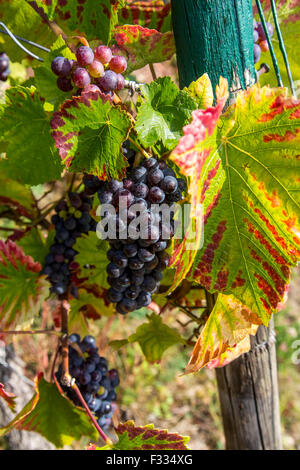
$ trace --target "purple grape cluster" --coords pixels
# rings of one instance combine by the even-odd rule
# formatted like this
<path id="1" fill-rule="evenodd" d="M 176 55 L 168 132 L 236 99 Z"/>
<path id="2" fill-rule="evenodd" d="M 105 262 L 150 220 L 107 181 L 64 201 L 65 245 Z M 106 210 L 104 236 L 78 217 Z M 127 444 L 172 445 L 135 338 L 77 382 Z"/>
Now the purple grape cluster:
<path id="1" fill-rule="evenodd" d="M 50 252 L 46 257 L 45 264 L 42 272 L 47 276 L 52 286 L 51 291 L 58 295 L 62 295 L 66 293 L 69 287 L 72 295 L 77 296 L 77 288 L 71 283 L 72 269 L 72 263 L 77 252 L 73 247 L 77 238 L 83 234 L 87 234 L 90 231 L 96 231 L 96 221 L 90 216 L 90 212 L 92 205 L 91 198 L 85 193 L 77 194 L 79 193 L 69 192 L 66 199 L 62 200 L 56 205 L 55 210 L 56 214 L 52 216 L 51 220 L 55 227 L 56 231 L 54 242 L 50 248 Z"/>
<path id="2" fill-rule="evenodd" d="M 10 65 L 9 58 L 5 52 L 1 52 L 0 55 L 0 81 L 6 81 L 9 75 L 10 72 L 9 63 Z"/>
<path id="3" fill-rule="evenodd" d="M 108 362 L 106 358 L 99 356 L 95 338 L 91 335 L 85 336 L 82 340 L 78 334 L 72 334 L 69 338 L 71 344 L 69 347 L 69 372 L 74 379 L 82 395 L 90 410 L 96 415 L 99 426 L 104 430 L 110 427 L 112 416 L 116 407 L 115 403 L 117 397 L 115 389 L 120 383 L 118 371 L 115 369 L 108 370 Z M 63 386 L 62 387 L 68 397 L 73 401 L 76 406 L 83 406 L 75 393 L 71 388 Z M 56 374 L 58 381 L 61 381 L 62 375 L 62 365 L 60 365 Z M 72 343 L 76 345 L 83 354 L 81 355 L 72 345 Z"/>
<path id="4" fill-rule="evenodd" d="M 114 55 L 109 47 L 102 45 L 98 46 L 94 50 L 87 46 L 81 45 L 76 52 L 76 61 L 59 56 L 54 59 L 51 64 L 51 68 L 54 74 L 58 75 L 57 84 L 58 88 L 66 93 L 73 90 L 74 86 L 84 92 L 95 91 L 100 91 L 107 94 L 124 88 L 125 81 L 122 73 L 126 72 L 127 64 L 125 57 L 118 55 Z"/>
<path id="5" fill-rule="evenodd" d="M 258 62 L 261 56 L 261 51 L 265 52 L 270 49 L 269 48 L 265 33 L 263 26 L 261 22 L 256 22 L 254 19 L 253 24 L 253 31 L 254 53 L 254 63 Z M 274 31 L 273 27 L 271 23 L 267 22 L 266 24 L 269 35 L 272 37 Z"/>
<path id="6" fill-rule="evenodd" d="M 169 256 L 166 251 L 174 234 L 174 221 L 172 216 L 168 223 L 163 223 L 161 213 L 155 213 L 153 205 L 167 204 L 169 206 L 182 199 L 182 193 L 185 189 L 185 180 L 177 178 L 175 172 L 163 161 L 150 158 L 143 161 L 141 165 L 133 168 L 128 177 L 121 181 L 113 180 L 103 183 L 98 191 L 98 197 L 101 204 L 110 204 L 116 209 L 116 213 L 111 216 L 111 221 L 117 230 L 115 238 L 108 238 L 110 246 L 107 256 L 110 262 L 107 267 L 108 281 L 110 287 L 107 293 L 108 300 L 116 305 L 117 313 L 124 314 L 149 305 L 152 300 L 152 294 L 157 292 L 163 276 L 162 272 L 168 266 Z M 132 222 L 138 216 L 143 222 L 143 228 L 138 229 L 138 237 L 132 238 L 128 234 L 128 223 Z M 119 206 L 121 201 L 126 204 L 126 222 L 120 217 Z M 134 204 L 138 211 L 134 212 L 131 208 Z"/>

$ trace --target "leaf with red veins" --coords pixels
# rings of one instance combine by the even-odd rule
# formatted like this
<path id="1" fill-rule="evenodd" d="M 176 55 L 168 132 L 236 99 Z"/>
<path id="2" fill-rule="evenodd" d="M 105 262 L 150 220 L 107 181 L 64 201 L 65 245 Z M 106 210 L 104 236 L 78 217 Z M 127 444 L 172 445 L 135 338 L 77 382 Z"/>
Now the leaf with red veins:
<path id="1" fill-rule="evenodd" d="M 35 262 L 30 256 L 26 256 L 21 248 L 13 242 L 9 240 L 6 242 L 0 241 L 0 327 L 6 329 L 14 327 L 23 328 L 28 327 L 39 312 L 43 302 L 49 296 L 49 284 L 44 277 L 40 275 L 41 267 L 40 263 Z"/>
<path id="2" fill-rule="evenodd" d="M 97 433 L 84 409 L 75 406 L 72 402 L 59 392 L 55 384 L 46 382 L 43 377 L 42 372 L 35 378 L 35 387 L 33 397 L 9 424 L 0 428 L 0 436 L 5 435 L 13 429 L 38 432 L 58 448 L 71 444 L 74 440 L 78 440 L 83 436 L 89 436 L 92 440 L 97 440 Z"/>
<path id="3" fill-rule="evenodd" d="M 61 106 L 59 111 L 54 113 L 51 121 L 52 135 L 60 155 L 66 166 L 71 171 L 80 171 L 96 175 L 103 180 L 112 178 L 119 179 L 124 178 L 128 163 L 121 150 L 122 143 L 125 139 L 132 125 L 131 116 L 119 106 L 113 106 L 110 96 L 95 92 L 88 92 L 64 102 Z"/>
<path id="4" fill-rule="evenodd" d="M 172 27 L 171 22 L 171 3 L 165 4 L 163 0 L 139 1 L 133 0 L 129 0 L 125 6 L 119 11 L 119 24 L 132 24 L 141 26 L 163 32 L 171 31 Z"/>
<path id="5" fill-rule="evenodd" d="M 16 405 L 15 401 L 16 397 L 13 393 L 8 392 L 5 390 L 5 386 L 1 383 L 0 384 L 0 397 L 4 399 L 9 407 L 12 411 L 15 411 L 15 407 Z"/>
<path id="6" fill-rule="evenodd" d="M 233 296 L 228 296 L 219 294 L 215 305 L 197 341 L 186 369 L 186 373 L 196 372 L 205 366 L 209 368 L 224 366 L 245 352 L 249 351 L 250 347 L 250 335 L 255 335 L 260 321 L 258 317 Z"/>
<path id="7" fill-rule="evenodd" d="M 203 224 L 218 200 L 218 196 L 225 177 L 218 153 L 217 136 L 217 123 L 228 96 L 227 80 L 221 79 L 218 89 L 218 101 L 216 107 L 209 107 L 204 110 L 197 110 L 192 112 L 193 119 L 191 123 L 183 128 L 184 135 L 169 158 L 175 162 L 183 175 L 189 179 L 188 192 L 191 204 L 188 223 L 183 240 L 175 238 L 170 264 L 176 271 L 170 291 L 174 290 L 188 274 L 194 263 L 195 258 L 203 242 Z M 222 225 L 220 231 L 224 230 Z"/>
<path id="8" fill-rule="evenodd" d="M 182 436 L 176 433 L 171 433 L 167 430 L 163 430 L 155 429 L 153 424 L 149 424 L 144 426 L 136 426 L 133 421 L 128 421 L 124 423 L 120 423 L 115 429 L 118 439 L 117 443 L 100 448 L 94 447 L 89 450 L 174 450 L 189 450 L 187 444 L 190 437 Z"/>
<path id="9" fill-rule="evenodd" d="M 170 59 L 175 54 L 175 45 L 173 33 L 171 32 L 162 33 L 154 29 L 148 29 L 138 25 L 123 25 L 115 28 L 114 36 L 118 47 L 123 54 L 128 59 L 127 73 L 137 70 L 148 64 L 157 63 Z"/>
<path id="10" fill-rule="evenodd" d="M 257 317 L 259 321 L 267 325 L 271 316 L 277 309 L 283 298 L 290 276 L 290 267 L 296 264 L 300 257 L 300 183 L 299 174 L 300 158 L 300 101 L 286 96 L 286 91 L 282 89 L 261 88 L 257 84 L 246 91 L 239 93 L 236 104 L 232 106 L 221 116 L 217 125 L 216 143 L 218 150 L 214 168 L 222 168 L 223 185 L 220 189 L 215 191 L 212 202 L 206 179 L 199 182 L 204 206 L 204 244 L 197 254 L 188 279 L 202 285 L 211 292 L 221 292 L 228 295 L 233 294 L 237 300 L 248 307 Z M 220 173 L 211 176 L 210 185 L 218 189 L 220 182 Z M 195 152 L 195 147 L 190 143 L 189 153 Z M 184 158 L 181 165 L 184 169 Z"/>

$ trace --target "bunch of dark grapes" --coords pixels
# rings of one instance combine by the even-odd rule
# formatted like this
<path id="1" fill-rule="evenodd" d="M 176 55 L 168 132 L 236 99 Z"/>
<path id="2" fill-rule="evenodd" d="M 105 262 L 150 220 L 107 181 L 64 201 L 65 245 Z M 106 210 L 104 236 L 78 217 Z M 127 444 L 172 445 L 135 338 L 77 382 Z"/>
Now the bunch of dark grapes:
<path id="1" fill-rule="evenodd" d="M 1 52 L 0 55 L 0 81 L 6 81 L 8 77 L 10 72 L 9 63 L 9 58 L 5 52 Z"/>
<path id="2" fill-rule="evenodd" d="M 45 265 L 42 272 L 47 276 L 52 286 L 51 288 L 52 292 L 58 295 L 62 295 L 66 293 L 69 287 L 72 295 L 77 296 L 77 292 L 76 288 L 71 282 L 72 271 L 71 266 L 77 252 L 73 247 L 78 237 L 96 229 L 96 221 L 90 216 L 90 212 L 92 205 L 91 198 L 84 193 L 78 194 L 79 193 L 70 192 L 65 200 L 61 200 L 55 207 L 56 214 L 52 216 L 51 222 L 55 225 L 56 235 L 53 244 L 50 249 L 50 253 L 46 257 Z"/>
<path id="3" fill-rule="evenodd" d="M 125 81 L 122 74 L 126 71 L 127 63 L 125 57 L 118 55 L 113 55 L 112 51 L 109 47 L 102 45 L 98 46 L 93 50 L 87 46 L 81 45 L 76 52 L 76 61 L 70 60 L 66 58 L 59 56 L 52 61 L 51 68 L 54 73 L 58 76 L 57 83 L 58 88 L 63 91 L 68 92 L 73 90 L 74 86 L 84 92 L 95 91 L 100 91 L 107 94 L 124 88 Z"/>
<path id="4" fill-rule="evenodd" d="M 107 293 L 109 301 L 116 303 L 117 313 L 124 314 L 149 305 L 152 300 L 152 294 L 157 292 L 163 276 L 162 272 L 168 266 L 169 256 L 166 251 L 174 234 L 174 223 L 173 216 L 167 223 L 162 221 L 162 214 L 154 214 L 153 205 L 167 204 L 169 206 L 182 199 L 182 193 L 185 188 L 185 180 L 177 178 L 173 170 L 169 168 L 163 160 L 158 161 L 154 158 L 148 158 L 140 166 L 133 168 L 129 176 L 122 181 L 112 180 L 103 184 L 98 193 L 100 204 L 110 204 L 116 208 L 116 214 L 111 216 L 111 223 L 117 227 L 116 239 L 108 238 L 110 246 L 107 256 L 110 262 L 107 267 L 108 281 L 110 288 Z M 132 222 L 137 217 L 143 221 L 143 228 L 139 227 L 139 233 L 133 238 L 128 237 L 128 223 Z M 118 211 L 121 198 L 126 202 L 127 210 L 125 223 Z M 138 211 L 134 212 L 130 207 L 134 204 L 138 204 Z"/>
<path id="5" fill-rule="evenodd" d="M 259 61 L 261 54 L 262 51 L 265 52 L 269 50 L 269 48 L 265 33 L 263 26 L 261 22 L 256 22 L 254 19 L 253 24 L 253 31 L 254 53 L 254 63 L 257 63 Z M 270 37 L 272 37 L 273 33 L 273 27 L 271 23 L 267 22 L 266 24 Z"/>
<path id="6" fill-rule="evenodd" d="M 84 337 L 82 340 L 78 334 L 72 334 L 69 338 L 70 342 L 76 345 L 82 353 L 81 356 L 72 345 L 69 348 L 69 372 L 74 379 L 82 395 L 90 410 L 96 415 L 98 423 L 102 429 L 106 429 L 110 426 L 112 416 L 116 407 L 115 403 L 117 397 L 115 389 L 119 384 L 119 375 L 117 369 L 112 369 L 108 370 L 108 362 L 106 358 L 99 356 L 95 338 L 89 335 Z M 68 397 L 78 406 L 82 405 L 75 392 L 70 388 L 62 385 L 62 387 Z M 60 365 L 56 375 L 58 381 L 61 381 L 62 375 L 62 366 Z"/>

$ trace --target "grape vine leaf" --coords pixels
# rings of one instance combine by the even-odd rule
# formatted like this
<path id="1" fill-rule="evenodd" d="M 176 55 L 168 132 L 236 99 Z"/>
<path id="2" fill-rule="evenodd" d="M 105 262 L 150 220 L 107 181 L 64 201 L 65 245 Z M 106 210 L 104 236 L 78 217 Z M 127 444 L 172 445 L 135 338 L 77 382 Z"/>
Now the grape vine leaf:
<path id="1" fill-rule="evenodd" d="M 182 89 L 193 97 L 197 104 L 198 108 L 204 109 L 213 105 L 214 98 L 212 86 L 208 74 L 205 73 L 195 81 L 191 82 L 189 86 Z"/>
<path id="2" fill-rule="evenodd" d="M 188 222 L 183 239 L 178 238 L 173 240 L 172 256 L 168 265 L 176 269 L 175 275 L 169 292 L 175 290 L 189 274 L 198 251 L 204 243 L 204 223 L 217 199 L 225 178 L 222 167 L 219 162 L 218 149 L 216 141 L 217 129 L 217 123 L 228 96 L 228 86 L 227 81 L 221 78 L 217 91 L 217 107 L 209 107 L 204 110 L 197 110 L 193 112 L 193 119 L 192 123 L 184 127 L 183 131 L 185 135 L 181 138 L 178 145 L 170 156 L 170 160 L 175 162 L 183 175 L 188 179 L 188 192 L 190 200 L 190 207 L 184 206 L 184 210 L 189 209 L 188 216 Z"/>
<path id="3" fill-rule="evenodd" d="M 165 4 L 163 0 L 140 1 L 130 0 L 119 12 L 119 25 L 128 24 L 132 24 L 137 25 L 162 32 L 166 32 L 171 31 L 172 27 L 171 16 L 171 2 Z"/>
<path id="4" fill-rule="evenodd" d="M 0 122 L 0 133 L 7 144 L 6 157 L 1 163 L 8 177 L 18 180 L 25 184 L 36 185 L 55 179 L 60 179 L 62 167 L 58 154 L 51 138 L 49 121 L 46 113 L 43 107 L 44 103 L 38 92 L 34 87 L 28 88 L 17 86 L 6 91 L 7 102 L 4 106 L 4 113 Z"/>
<path id="5" fill-rule="evenodd" d="M 15 402 L 16 396 L 12 393 L 8 392 L 5 390 L 5 386 L 1 383 L 0 384 L 0 397 L 5 400 L 5 401 L 10 409 L 13 411 L 15 411 L 16 404 Z"/>
<path id="6" fill-rule="evenodd" d="M 121 153 L 121 146 L 127 135 L 132 124 L 130 115 L 119 106 L 112 106 L 109 99 L 98 93 L 90 92 L 65 101 L 58 112 L 54 113 L 51 121 L 52 135 L 61 157 L 65 164 L 72 171 L 82 171 L 99 176 L 102 180 L 111 178 L 120 179 L 124 178 L 127 160 Z"/>
<path id="7" fill-rule="evenodd" d="M 13 33 L 30 40 L 35 41 L 38 39 L 39 44 L 48 47 L 49 44 L 52 44 L 55 39 L 55 35 L 48 26 L 34 10 L 25 0 L 0 0 L 0 21 L 4 23 Z M 0 33 L 0 50 L 4 50 L 14 62 L 21 61 L 26 57 L 26 53 L 19 48 L 9 36 Z M 39 50 L 38 55 L 44 57 L 45 57 L 47 53 Z M 29 46 L 25 45 L 30 50 L 37 52 Z"/>
<path id="8" fill-rule="evenodd" d="M 190 438 L 186 436 L 182 436 L 176 433 L 170 433 L 166 430 L 155 429 L 153 424 L 149 424 L 144 426 L 136 426 L 133 421 L 128 421 L 120 424 L 115 429 L 118 439 L 117 443 L 99 448 L 92 446 L 88 448 L 91 450 L 174 450 L 189 450 L 187 444 Z"/>
<path id="9" fill-rule="evenodd" d="M 79 252 L 75 257 L 75 262 L 79 264 L 80 274 L 80 278 L 84 278 L 87 284 L 97 284 L 102 287 L 108 287 L 106 278 L 107 278 L 106 268 L 108 261 L 106 255 L 108 243 L 103 240 L 100 240 L 95 232 L 89 232 L 89 235 L 84 235 L 78 238 L 74 247 L 74 249 Z"/>
<path id="10" fill-rule="evenodd" d="M 165 351 L 172 346 L 179 343 L 185 343 L 184 339 L 180 336 L 178 332 L 162 322 L 161 316 L 153 314 L 147 317 L 148 322 L 143 324 L 138 327 L 135 333 L 128 338 L 128 343 L 138 342 L 147 360 L 151 363 L 159 363 Z"/>
<path id="11" fill-rule="evenodd" d="M 87 436 L 92 439 L 97 439 L 97 433 L 85 411 L 76 407 L 66 398 L 60 394 L 55 384 L 46 382 L 41 373 L 35 380 L 35 392 L 32 398 L 10 423 L 7 426 L 0 428 L 0 436 L 3 436 L 13 429 L 38 432 L 58 448 L 71 444 L 73 440 L 78 440 L 83 436 Z"/>
<path id="12" fill-rule="evenodd" d="M 35 227 L 30 230 L 19 240 L 17 244 L 22 247 L 25 254 L 31 256 L 34 261 L 44 264 L 46 256 L 49 254 L 50 248 L 54 241 L 55 235 L 55 230 L 51 230 L 49 231 L 47 239 L 45 239 L 42 233 Z"/>
<path id="13" fill-rule="evenodd" d="M 44 277 L 39 275 L 41 268 L 40 263 L 36 263 L 30 256 L 26 256 L 21 248 L 11 241 L 4 242 L 0 240 L 0 326 L 4 329 L 15 326 L 19 328 L 29 326 L 36 314 L 38 314 L 42 304 L 49 294 L 49 284 Z"/>
<path id="14" fill-rule="evenodd" d="M 238 94 L 236 103 L 219 119 L 217 131 L 214 135 L 214 144 L 205 159 L 211 162 L 209 169 L 211 174 L 210 185 L 219 187 L 212 204 L 205 201 L 210 193 L 207 189 L 207 182 L 203 180 L 204 205 L 210 210 L 204 210 L 204 245 L 198 252 L 188 277 L 212 292 L 218 291 L 228 295 L 233 294 L 240 302 L 248 307 L 253 315 L 253 323 L 262 323 L 266 325 L 284 295 L 285 285 L 289 282 L 290 266 L 295 265 L 300 254 L 299 225 L 299 200 L 300 188 L 299 184 L 300 118 L 300 101 L 288 97 L 285 88 L 272 89 L 256 85 L 245 91 Z M 198 154 L 198 159 L 202 158 L 203 139 L 201 135 L 191 136 L 188 147 L 180 143 L 173 157 L 182 157 L 182 164 Z M 203 124 L 196 112 L 190 130 Z M 224 182 L 221 189 L 219 183 L 221 176 Z M 222 168 L 221 172 L 216 172 L 216 168 Z"/>
<path id="15" fill-rule="evenodd" d="M 137 104 L 138 108 L 135 129 L 138 135 L 140 142 L 146 147 L 153 146 L 158 142 L 162 142 L 166 149 L 170 150 L 174 148 L 182 134 L 182 129 L 187 120 L 191 117 L 192 111 L 196 109 L 197 105 L 193 98 L 188 93 L 179 90 L 175 83 L 173 83 L 170 77 L 164 77 L 145 85 L 141 85 L 141 92 L 143 97 L 139 99 Z"/>
<path id="16" fill-rule="evenodd" d="M 127 73 L 140 69 L 146 65 L 161 62 L 169 59 L 175 54 L 175 44 L 173 34 L 172 32 L 162 33 L 154 29 L 148 29 L 138 25 L 125 25 L 116 27 L 114 31 L 114 38 L 118 47 L 126 58 L 128 62 Z"/>
<path id="17" fill-rule="evenodd" d="M 125 0 L 100 0 L 95 4 L 94 0 L 66 0 L 57 2 L 54 19 L 55 18 L 59 19 L 59 22 L 64 28 L 65 24 L 70 31 L 79 31 L 85 34 L 85 36 L 88 40 L 97 39 L 106 44 L 110 41 L 114 27 L 118 22 L 118 10 L 125 5 Z"/>
<path id="18" fill-rule="evenodd" d="M 29 188 L 12 179 L 9 179 L 2 164 L 3 162 L 0 158 L 0 205 L 4 207 L 11 208 L 17 211 L 19 215 L 20 215 L 32 220 L 37 216 L 37 212 L 33 197 L 31 192 Z"/>
<path id="19" fill-rule="evenodd" d="M 57 85 L 57 76 L 52 72 L 51 68 L 51 64 L 53 59 L 58 56 L 62 56 L 68 59 L 76 60 L 75 54 L 73 54 L 64 41 L 60 35 L 50 49 L 50 51 L 44 61 L 43 65 L 39 66 L 34 69 L 35 75 L 35 80 L 39 91 L 41 95 L 45 100 L 53 105 L 55 109 L 64 101 L 69 98 L 71 98 L 74 93 L 73 90 L 69 92 L 64 92 L 59 89 Z"/>
<path id="20" fill-rule="evenodd" d="M 200 369 L 206 366 L 210 368 L 224 366 L 245 352 L 249 351 L 250 347 L 250 335 L 255 335 L 260 321 L 246 306 L 241 303 L 233 296 L 219 294 L 214 307 L 193 349 L 192 355 L 186 368 L 186 373 L 196 372 Z"/>
<path id="21" fill-rule="evenodd" d="M 90 286 L 86 284 L 84 284 L 78 288 L 78 299 L 72 299 L 70 303 L 71 308 L 70 313 L 70 324 L 74 329 L 78 327 L 83 331 L 87 331 L 87 320 L 90 319 L 96 320 L 104 316 L 110 316 L 115 315 L 115 309 L 112 303 L 109 302 L 106 296 L 106 289 L 94 284 Z"/>

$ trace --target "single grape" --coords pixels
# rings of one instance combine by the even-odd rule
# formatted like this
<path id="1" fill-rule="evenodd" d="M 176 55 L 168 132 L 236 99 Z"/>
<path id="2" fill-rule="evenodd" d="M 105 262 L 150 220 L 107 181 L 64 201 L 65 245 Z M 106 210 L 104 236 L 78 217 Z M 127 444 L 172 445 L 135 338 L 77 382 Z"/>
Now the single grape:
<path id="1" fill-rule="evenodd" d="M 262 52 L 267 52 L 269 50 L 269 46 L 267 40 L 262 40 L 264 41 L 260 41 L 259 44 L 260 47 Z"/>
<path id="2" fill-rule="evenodd" d="M 90 47 L 86 46 L 80 46 L 77 50 L 76 52 L 76 56 L 78 64 L 83 67 L 88 65 L 92 63 L 94 60 L 94 53 L 92 49 Z"/>
<path id="3" fill-rule="evenodd" d="M 113 195 L 111 191 L 99 191 L 98 193 L 98 197 L 101 204 L 111 204 L 113 200 Z"/>
<path id="4" fill-rule="evenodd" d="M 124 254 L 129 258 L 136 256 L 136 255 L 138 251 L 138 245 L 134 244 L 124 245 L 123 250 Z"/>
<path id="5" fill-rule="evenodd" d="M 115 55 L 117 56 L 113 56 L 109 63 L 109 69 L 117 73 L 122 73 L 126 70 L 127 66 L 127 62 L 125 58 L 126 57 Z"/>
<path id="6" fill-rule="evenodd" d="M 85 86 L 82 91 L 82 93 L 88 93 L 90 92 L 97 93 L 95 92 L 99 93 L 101 92 L 100 88 L 96 85 L 94 84 L 90 84 L 86 86 Z"/>
<path id="7" fill-rule="evenodd" d="M 154 168 L 154 169 L 150 171 L 147 177 L 147 183 L 151 186 L 155 186 L 159 184 L 164 178 L 164 175 L 162 171 L 158 168 Z"/>
<path id="8" fill-rule="evenodd" d="M 130 269 L 134 270 L 138 270 L 143 268 L 144 264 L 138 257 L 133 257 L 129 259 L 129 263 L 128 264 L 130 268 Z"/>
<path id="9" fill-rule="evenodd" d="M 55 74 L 60 77 L 65 77 L 70 74 L 72 66 L 71 62 L 67 58 L 58 56 L 60 57 L 58 57 L 54 58 L 51 64 L 51 68 L 54 74 Z"/>
<path id="10" fill-rule="evenodd" d="M 119 90 L 123 89 L 125 85 L 125 80 L 123 76 L 119 72 L 117 75 L 117 85 L 116 89 Z"/>
<path id="11" fill-rule="evenodd" d="M 80 88 L 83 88 L 90 84 L 91 81 L 90 76 L 86 69 L 82 68 L 78 68 L 73 72 L 72 77 L 75 87 L 76 86 Z"/>
<path id="12" fill-rule="evenodd" d="M 258 44 L 254 44 L 254 50 L 253 48 L 254 52 L 254 63 L 257 63 L 259 61 L 261 54 L 261 49 L 259 45 Z"/>
<path id="13" fill-rule="evenodd" d="M 144 167 L 137 167 L 133 169 L 130 176 L 132 180 L 136 183 L 140 181 L 145 177 L 146 177 L 147 173 L 147 169 Z"/>
<path id="14" fill-rule="evenodd" d="M 101 89 L 105 92 L 114 91 L 117 87 L 118 81 L 117 74 L 111 70 L 107 70 L 102 77 L 98 79 L 98 84 Z"/>
<path id="15" fill-rule="evenodd" d="M 155 255 L 148 250 L 144 248 L 140 248 L 138 251 L 138 257 L 143 263 L 152 261 L 155 257 Z"/>
<path id="16" fill-rule="evenodd" d="M 149 190 L 148 199 L 151 203 L 158 204 L 162 203 L 163 202 L 165 198 L 165 194 L 163 190 L 157 186 L 154 186 Z"/>
<path id="17" fill-rule="evenodd" d="M 152 301 L 152 298 L 150 293 L 145 291 L 142 291 L 139 295 L 136 301 L 137 307 L 139 308 L 143 307 L 147 307 Z"/>
<path id="18" fill-rule="evenodd" d="M 107 272 L 111 277 L 116 278 L 120 277 L 123 271 L 122 268 L 121 268 L 114 263 L 112 262 L 108 264 L 107 268 Z"/>
<path id="19" fill-rule="evenodd" d="M 88 65 L 87 69 L 91 77 L 92 76 L 94 78 L 98 78 L 104 75 L 104 68 L 102 63 L 96 60 L 93 61 L 93 62 Z"/>
<path id="20" fill-rule="evenodd" d="M 135 184 L 132 189 L 132 192 L 136 197 L 144 199 L 147 197 L 149 190 L 148 186 L 144 183 L 140 182 L 140 183 Z"/>
<path id="21" fill-rule="evenodd" d="M 259 39 L 259 35 L 257 30 L 255 28 L 253 31 L 253 42 L 256 43 Z"/>
<path id="22" fill-rule="evenodd" d="M 113 203 L 115 207 L 119 207 L 120 204 L 124 204 L 128 207 L 133 204 L 134 200 L 135 199 L 133 195 L 129 190 L 125 189 L 119 189 L 121 190 L 117 190 L 113 197 Z"/>
<path id="23" fill-rule="evenodd" d="M 107 292 L 107 298 L 108 298 L 110 302 L 116 303 L 121 301 L 123 297 L 123 294 L 119 291 L 116 290 L 112 288 L 110 288 Z"/>
<path id="24" fill-rule="evenodd" d="M 160 186 L 160 187 L 165 193 L 169 194 L 173 193 L 177 190 L 178 186 L 177 180 L 175 177 L 171 176 L 165 176 L 165 178 L 161 181 Z"/>
<path id="25" fill-rule="evenodd" d="M 59 77 L 57 80 L 57 85 L 60 90 L 64 92 L 68 92 L 72 90 L 73 89 L 73 85 L 71 79 L 64 77 Z"/>
<path id="26" fill-rule="evenodd" d="M 110 48 L 104 45 L 101 45 L 97 47 L 94 52 L 95 58 L 101 62 L 102 64 L 106 64 L 109 63 L 112 57 L 112 52 Z"/>
<path id="27" fill-rule="evenodd" d="M 118 190 L 123 188 L 123 182 L 116 180 L 111 180 L 108 184 L 108 190 L 114 193 Z"/>

